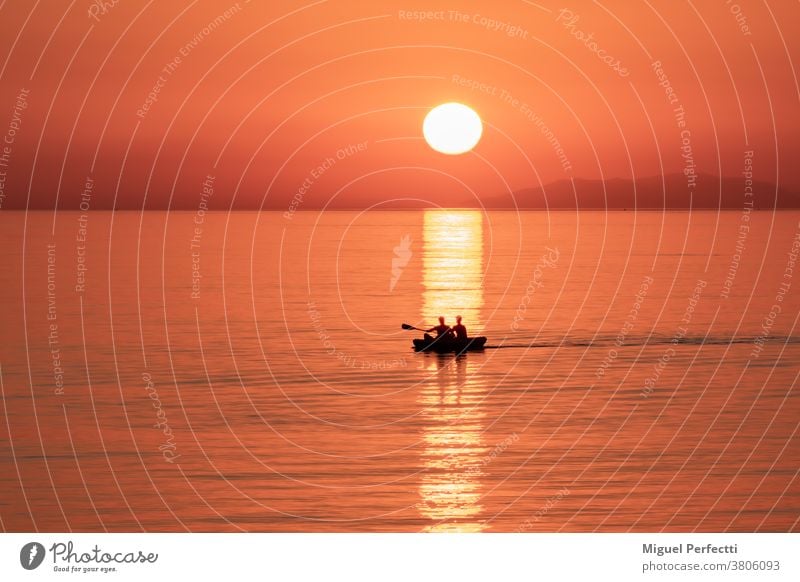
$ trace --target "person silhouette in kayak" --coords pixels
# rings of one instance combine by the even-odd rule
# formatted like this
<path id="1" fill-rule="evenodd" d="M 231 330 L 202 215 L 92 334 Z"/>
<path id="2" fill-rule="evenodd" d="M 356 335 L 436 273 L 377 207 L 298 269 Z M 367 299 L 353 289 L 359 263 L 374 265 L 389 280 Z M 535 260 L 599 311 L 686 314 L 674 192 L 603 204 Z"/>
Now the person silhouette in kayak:
<path id="1" fill-rule="evenodd" d="M 440 324 L 424 331 L 428 332 L 435 331 L 437 334 L 436 339 L 446 339 L 452 337 L 452 331 L 450 327 L 445 324 L 445 319 L 442 315 L 438 317 L 439 323 Z M 426 332 L 426 339 L 431 338 Z"/>
<path id="2" fill-rule="evenodd" d="M 461 323 L 462 318 L 460 315 L 456 317 L 456 325 L 452 327 L 452 331 L 455 335 L 456 339 L 462 340 L 466 340 L 468 339 L 466 327 Z"/>

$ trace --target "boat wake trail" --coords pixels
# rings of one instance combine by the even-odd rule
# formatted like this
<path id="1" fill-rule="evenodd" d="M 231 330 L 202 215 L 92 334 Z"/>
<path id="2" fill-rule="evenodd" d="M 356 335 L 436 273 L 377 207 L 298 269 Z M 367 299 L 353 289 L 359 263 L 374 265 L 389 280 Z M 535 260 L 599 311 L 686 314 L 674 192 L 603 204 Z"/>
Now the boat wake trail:
<path id="1" fill-rule="evenodd" d="M 580 338 L 572 338 L 552 339 L 548 340 L 534 339 L 527 343 L 521 343 L 519 338 L 514 338 L 512 343 L 501 342 L 495 345 L 486 345 L 484 349 L 539 348 L 601 347 L 629 347 L 663 345 L 678 345 L 682 344 L 693 345 L 715 345 L 719 346 L 739 344 L 751 344 L 758 340 L 763 340 L 762 336 L 749 335 L 745 336 L 730 336 L 688 337 L 678 338 L 652 335 L 639 337 L 629 337 L 623 343 L 618 343 L 616 337 L 602 337 L 586 339 Z M 776 344 L 800 344 L 800 336 L 769 336 L 770 342 Z"/>

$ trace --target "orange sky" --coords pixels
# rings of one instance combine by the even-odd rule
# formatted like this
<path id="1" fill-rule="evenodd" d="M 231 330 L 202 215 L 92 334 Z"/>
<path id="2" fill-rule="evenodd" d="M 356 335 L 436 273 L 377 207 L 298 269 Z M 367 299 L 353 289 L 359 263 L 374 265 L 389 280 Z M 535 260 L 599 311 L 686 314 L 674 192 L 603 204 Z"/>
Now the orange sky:
<path id="1" fill-rule="evenodd" d="M 334 197 L 338 205 L 367 206 L 396 198 L 419 198 L 445 206 L 463 198 L 526 188 L 567 178 L 636 177 L 687 170 L 730 176 L 741 175 L 745 150 L 752 150 L 755 178 L 799 189 L 800 93 L 794 65 L 800 56 L 800 6 L 795 2 L 573 2 L 568 4 L 517 0 L 498 2 L 324 2 L 106 2 L 106 8 L 87 0 L 74 2 L 6 2 L 0 11 L 0 132 L 12 140 L 0 161 L 1 208 L 26 208 L 77 208 L 87 177 L 94 179 L 91 208 L 142 208 L 191 207 L 197 208 L 206 176 L 215 176 L 212 208 L 272 208 L 284 211 L 302 187 L 299 209 L 323 206 Z M 427 109 L 446 101 L 462 101 L 477 110 L 487 127 L 474 153 L 452 157 L 435 153 L 421 140 L 421 123 Z M 680 128 L 675 107 L 686 111 Z M 667 85 L 675 92 L 669 104 Z"/>

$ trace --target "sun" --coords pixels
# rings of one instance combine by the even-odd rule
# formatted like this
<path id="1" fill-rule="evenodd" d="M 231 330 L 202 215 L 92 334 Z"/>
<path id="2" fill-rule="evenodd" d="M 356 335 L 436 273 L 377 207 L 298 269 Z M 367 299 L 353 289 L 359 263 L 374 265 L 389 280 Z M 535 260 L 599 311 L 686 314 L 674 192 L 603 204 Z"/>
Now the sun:
<path id="1" fill-rule="evenodd" d="M 481 138 L 483 127 L 479 115 L 471 108 L 460 103 L 450 102 L 439 105 L 428 112 L 423 123 L 423 134 L 427 143 L 435 150 L 441 153 L 452 155 L 462 154 L 473 149 Z"/>

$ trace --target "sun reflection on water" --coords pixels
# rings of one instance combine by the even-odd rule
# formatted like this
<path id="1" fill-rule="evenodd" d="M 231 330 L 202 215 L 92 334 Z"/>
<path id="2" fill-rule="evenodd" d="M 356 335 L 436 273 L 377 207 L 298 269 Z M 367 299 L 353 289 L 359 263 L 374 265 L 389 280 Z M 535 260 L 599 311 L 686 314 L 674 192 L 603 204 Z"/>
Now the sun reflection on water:
<path id="1" fill-rule="evenodd" d="M 427 321 L 433 321 L 440 315 L 445 316 L 451 325 L 455 315 L 463 315 L 466 326 L 482 326 L 481 311 L 483 303 L 483 217 L 480 211 L 446 211 L 434 210 L 423 213 L 423 281 L 424 289 L 422 318 Z"/>
<path id="2" fill-rule="evenodd" d="M 460 356 L 426 354 L 424 365 L 430 374 L 429 380 L 422 385 L 418 399 L 426 425 L 422 435 L 424 445 L 421 462 L 424 470 L 419 491 L 422 501 L 417 505 L 421 515 L 432 522 L 424 531 L 480 531 L 486 528 L 482 520 L 483 462 L 489 452 L 483 437 L 485 413 L 481 404 L 485 394 L 485 387 L 476 377 L 479 353 Z M 463 315 L 465 325 L 481 325 L 483 261 L 482 213 L 474 211 L 427 211 L 424 216 L 423 259 L 424 306 L 423 317 L 429 321 L 440 314 L 447 317 L 450 325 L 455 314 Z"/>

